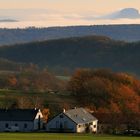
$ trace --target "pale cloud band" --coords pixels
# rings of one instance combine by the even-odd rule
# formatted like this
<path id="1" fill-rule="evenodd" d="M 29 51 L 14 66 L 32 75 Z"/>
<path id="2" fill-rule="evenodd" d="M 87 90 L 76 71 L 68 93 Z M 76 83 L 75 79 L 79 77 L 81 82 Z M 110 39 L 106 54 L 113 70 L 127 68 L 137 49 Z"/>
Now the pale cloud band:
<path id="1" fill-rule="evenodd" d="M 36 26 L 40 27 L 57 26 L 82 25 L 86 25 L 105 24 L 140 24 L 140 15 L 138 10 L 140 10 L 140 0 L 107 0 L 70 0 L 72 1 L 66 0 L 19 0 L 0 0 L 1 3 L 0 8 L 1 6 L 0 15 L 0 27 L 5 27 L 14 28 L 19 27 Z M 126 8 L 130 8 L 128 7 L 133 7 L 136 9 L 132 9 L 132 13 L 130 13 L 126 10 L 121 12 L 120 10 Z"/>

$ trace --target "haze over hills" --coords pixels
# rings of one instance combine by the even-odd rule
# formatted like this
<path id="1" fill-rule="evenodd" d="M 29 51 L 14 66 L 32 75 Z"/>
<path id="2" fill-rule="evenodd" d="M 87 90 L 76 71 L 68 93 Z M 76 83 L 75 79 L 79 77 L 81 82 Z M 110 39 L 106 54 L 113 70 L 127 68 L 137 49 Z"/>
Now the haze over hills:
<path id="1" fill-rule="evenodd" d="M 140 70 L 140 65 L 139 61 L 140 55 L 140 44 L 139 42 L 133 43 L 127 43 L 119 41 L 115 41 L 107 37 L 101 36 L 88 36 L 86 37 L 80 37 L 63 39 L 55 40 L 40 42 L 36 42 L 27 44 L 17 45 L 6 47 L 1 47 L 0 50 L 0 57 L 8 59 L 17 62 L 28 63 L 32 63 L 36 64 L 42 68 L 44 68 L 48 67 L 53 69 L 57 71 L 67 69 L 71 71 L 72 71 L 77 68 L 108 68 L 117 71 L 122 71 L 140 75 L 139 68 Z"/>
<path id="2" fill-rule="evenodd" d="M 109 37 L 116 40 L 133 41 L 139 41 L 140 39 L 140 25 L 96 25 L 94 26 L 78 26 L 60 27 L 41 28 L 35 28 L 17 29 L 0 29 L 0 46 L 5 45 L 17 44 L 22 43 L 38 41 L 41 41 L 53 39 L 67 38 L 72 37 L 77 37 L 95 35 L 107 36 Z"/>

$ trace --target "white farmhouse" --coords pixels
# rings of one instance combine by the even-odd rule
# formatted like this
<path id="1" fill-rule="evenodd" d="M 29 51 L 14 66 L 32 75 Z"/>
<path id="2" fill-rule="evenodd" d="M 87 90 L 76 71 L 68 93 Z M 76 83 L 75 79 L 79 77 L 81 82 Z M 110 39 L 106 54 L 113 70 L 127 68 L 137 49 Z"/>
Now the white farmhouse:
<path id="1" fill-rule="evenodd" d="M 76 108 L 74 109 L 73 109 L 65 111 L 65 110 L 61 113 L 56 116 L 51 120 L 47 123 L 46 128 L 47 131 L 50 132 L 65 132 L 82 133 L 89 132 L 93 133 L 97 133 L 97 124 L 98 120 L 92 115 L 84 109 L 82 108 Z"/>
<path id="2" fill-rule="evenodd" d="M 0 109 L 0 132 L 7 131 L 13 131 L 28 132 L 37 130 L 41 129 L 43 124 L 42 121 L 43 116 L 40 110 L 38 109 Z"/>

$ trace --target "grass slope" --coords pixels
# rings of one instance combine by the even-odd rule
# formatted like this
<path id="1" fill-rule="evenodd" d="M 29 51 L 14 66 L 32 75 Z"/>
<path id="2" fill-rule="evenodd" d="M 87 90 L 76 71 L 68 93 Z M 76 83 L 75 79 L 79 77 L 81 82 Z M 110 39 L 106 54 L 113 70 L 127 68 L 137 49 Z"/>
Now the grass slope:
<path id="1" fill-rule="evenodd" d="M 46 102 L 46 104 L 49 108 L 50 109 L 52 114 L 54 115 L 56 115 L 52 113 L 53 112 L 57 113 L 61 111 L 62 110 L 58 110 L 64 107 L 62 106 L 65 104 L 71 105 L 70 106 L 71 108 L 77 105 L 77 102 L 71 95 L 62 93 L 41 93 L 27 92 L 27 93 L 23 91 L 16 90 L 0 89 L 0 108 L 8 108 L 15 102 L 13 101 L 18 101 L 18 99 L 25 98 L 25 97 L 31 101 L 38 99 L 40 99 L 43 103 L 44 101 L 44 105 Z"/>
<path id="2" fill-rule="evenodd" d="M 123 137 L 119 136 L 98 136 L 86 134 L 56 134 L 40 133 L 1 133 L 0 136 L 0 140 L 26 140 L 24 139 L 29 140 L 137 140 L 140 138 L 136 137 L 129 137 L 121 136 Z"/>

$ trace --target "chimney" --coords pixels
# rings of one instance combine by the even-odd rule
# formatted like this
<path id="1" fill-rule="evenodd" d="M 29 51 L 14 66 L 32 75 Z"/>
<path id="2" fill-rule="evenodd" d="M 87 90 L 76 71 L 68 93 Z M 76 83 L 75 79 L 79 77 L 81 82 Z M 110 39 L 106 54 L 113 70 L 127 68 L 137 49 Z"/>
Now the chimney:
<path id="1" fill-rule="evenodd" d="M 67 112 L 65 111 L 67 110 L 63 109 L 63 113 Z"/>

